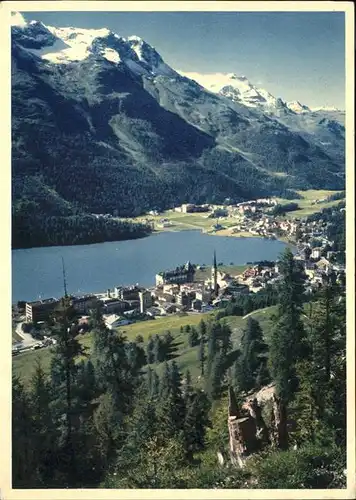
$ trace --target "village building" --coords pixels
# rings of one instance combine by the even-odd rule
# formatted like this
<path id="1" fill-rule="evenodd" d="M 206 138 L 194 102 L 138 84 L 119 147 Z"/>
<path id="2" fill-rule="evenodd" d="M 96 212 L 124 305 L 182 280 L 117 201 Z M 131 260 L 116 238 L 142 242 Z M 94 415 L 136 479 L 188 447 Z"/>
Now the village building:
<path id="1" fill-rule="evenodd" d="M 316 259 L 320 259 L 322 251 L 322 248 L 318 247 L 316 247 L 312 249 L 311 258 Z"/>
<path id="2" fill-rule="evenodd" d="M 152 306 L 153 302 L 151 293 L 149 291 L 145 290 L 139 292 L 140 310 L 141 313 L 144 313 L 146 310 L 147 309 Z"/>
<path id="3" fill-rule="evenodd" d="M 167 284 L 172 284 L 189 283 L 194 281 L 195 270 L 189 261 L 184 265 L 178 267 L 172 270 L 167 271 L 163 271 L 157 274 L 156 275 L 156 286 Z"/>
<path id="4" fill-rule="evenodd" d="M 103 314 L 108 314 L 119 313 L 129 309 L 129 303 L 125 301 L 122 300 L 109 297 L 101 297 L 100 301 L 102 305 Z"/>
<path id="5" fill-rule="evenodd" d="M 111 329 L 130 324 L 130 322 L 128 319 L 118 315 L 114 314 L 110 315 L 105 315 L 103 316 L 106 327 L 111 330 Z"/>
<path id="6" fill-rule="evenodd" d="M 203 303 L 209 302 L 211 298 L 211 290 L 207 289 L 204 287 L 202 288 L 197 290 L 195 293 L 196 300 L 198 300 L 202 302 Z"/>
<path id="7" fill-rule="evenodd" d="M 153 306 L 146 310 L 146 315 L 154 318 L 156 316 L 161 316 L 162 314 L 161 308 Z"/>
<path id="8" fill-rule="evenodd" d="M 99 301 L 97 297 L 96 296 L 92 294 L 87 294 L 89 295 L 77 296 L 71 296 L 71 304 L 75 310 L 78 314 L 87 314 L 89 313 L 91 309 L 95 309 L 99 305 Z"/>
<path id="9" fill-rule="evenodd" d="M 53 298 L 50 298 L 31 302 L 27 302 L 25 307 L 26 313 L 26 321 L 29 322 L 36 323 L 40 321 L 44 321 L 48 319 L 53 312 L 55 308 L 59 303 L 59 300 Z"/>
<path id="10" fill-rule="evenodd" d="M 131 300 L 135 300 L 139 301 L 139 293 L 140 291 L 144 291 L 145 289 L 137 285 L 131 285 L 133 286 L 123 287 L 115 287 L 115 296 L 120 299 L 129 301 Z"/>
<path id="11" fill-rule="evenodd" d="M 247 284 L 243 284 L 236 282 L 238 281 L 233 281 L 224 289 L 223 293 L 224 295 L 228 295 L 235 298 L 249 293 L 250 291 L 249 287 Z"/>

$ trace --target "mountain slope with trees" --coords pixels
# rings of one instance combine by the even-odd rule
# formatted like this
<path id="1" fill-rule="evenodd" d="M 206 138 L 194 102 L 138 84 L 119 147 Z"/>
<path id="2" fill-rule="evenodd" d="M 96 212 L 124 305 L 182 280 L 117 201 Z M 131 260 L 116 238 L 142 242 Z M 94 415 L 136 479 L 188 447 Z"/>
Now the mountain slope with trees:
<path id="1" fill-rule="evenodd" d="M 90 320 L 92 345 L 90 352 L 81 341 L 76 318 L 67 298 L 63 298 L 53 318 L 52 334 L 58 341 L 53 350 L 49 373 L 38 363 L 29 384 L 24 385 L 18 376 L 14 375 L 13 394 L 13 483 L 16 488 L 73 487 L 148 488 L 345 488 L 346 432 L 346 326 L 344 285 L 330 275 L 319 291 L 308 298 L 301 289 L 302 271 L 288 249 L 281 258 L 282 280 L 278 289 L 277 307 L 269 330 L 262 329 L 256 317 L 249 317 L 237 342 L 225 318 L 203 321 L 182 331 L 195 351 L 197 371 L 192 377 L 190 369 L 180 370 L 175 353 L 176 335 L 153 336 L 144 347 L 141 336 L 133 340 L 105 327 L 100 311 L 93 311 Z M 252 453 L 243 468 L 229 465 L 229 447 L 227 390 L 233 386 L 240 405 L 261 389 L 267 388 L 275 387 L 281 410 L 277 436 L 258 453 Z M 271 401 L 267 399 L 262 409 L 267 426 L 272 426 L 270 407 Z M 219 465 L 218 456 L 223 458 Z"/>
<path id="2" fill-rule="evenodd" d="M 88 45 L 86 58 L 63 61 L 48 56 L 53 45 L 72 43 L 79 34 L 72 27 L 70 37 L 65 29 L 49 28 L 40 23 L 32 22 L 25 26 L 12 28 L 12 160 L 13 202 L 15 213 L 19 203 L 28 200 L 37 204 L 36 211 L 45 217 L 74 215 L 72 211 L 86 213 L 108 213 L 121 217 L 135 216 L 154 208 L 165 209 L 186 202 L 221 202 L 227 197 L 236 202 L 257 196 L 276 195 L 293 197 L 293 190 L 313 188 L 342 189 L 344 182 L 343 136 L 328 122 L 322 123 L 307 136 L 277 117 L 232 101 L 226 97 L 211 93 L 192 80 L 180 75 L 166 65 L 155 50 L 140 39 L 126 40 L 100 29 Z M 330 146 L 328 152 L 321 144 L 326 133 L 339 153 L 335 154 Z M 28 221 L 29 230 L 38 226 L 37 220 Z M 106 57 L 108 53 L 116 55 L 117 61 Z M 322 137 L 318 130 L 328 130 Z"/>

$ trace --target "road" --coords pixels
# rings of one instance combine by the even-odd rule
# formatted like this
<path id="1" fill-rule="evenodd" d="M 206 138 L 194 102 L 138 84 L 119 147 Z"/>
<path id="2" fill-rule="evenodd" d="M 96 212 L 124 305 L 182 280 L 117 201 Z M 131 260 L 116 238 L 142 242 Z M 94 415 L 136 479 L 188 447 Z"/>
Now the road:
<path id="1" fill-rule="evenodd" d="M 24 333 L 22 330 L 22 322 L 21 322 L 17 324 L 16 329 L 16 333 L 22 338 L 22 342 L 21 342 L 23 347 L 30 347 L 33 345 L 38 343 L 38 339 L 37 341 L 32 335 L 28 333 Z"/>
<path id="2" fill-rule="evenodd" d="M 244 316 L 243 315 L 243 319 L 245 319 L 251 315 L 252 315 L 258 312 L 265 314 L 266 311 L 262 309 L 258 309 L 256 310 L 255 310 L 249 313 Z"/>

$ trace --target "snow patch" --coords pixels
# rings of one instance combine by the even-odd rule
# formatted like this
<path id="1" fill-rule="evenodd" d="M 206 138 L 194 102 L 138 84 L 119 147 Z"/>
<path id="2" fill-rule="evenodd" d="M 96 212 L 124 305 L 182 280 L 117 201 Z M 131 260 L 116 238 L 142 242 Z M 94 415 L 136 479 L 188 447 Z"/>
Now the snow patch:
<path id="1" fill-rule="evenodd" d="M 58 28 L 47 25 L 47 29 L 64 43 L 66 48 L 58 50 L 51 50 L 51 52 L 44 55 L 42 57 L 54 63 L 69 63 L 73 61 L 80 61 L 85 59 L 89 56 L 90 52 L 89 50 L 94 40 L 99 37 L 104 37 L 110 35 L 110 30 L 106 29 L 78 29 L 73 27 L 63 28 Z"/>
<path id="2" fill-rule="evenodd" d="M 256 107 L 260 106 L 275 107 L 278 103 L 276 98 L 263 88 L 259 88 L 252 84 L 245 75 L 239 76 L 234 73 L 219 73 L 203 74 L 190 72 L 190 73 L 178 71 L 181 75 L 194 80 L 211 92 L 224 95 L 234 101 L 249 107 Z"/>
<path id="3" fill-rule="evenodd" d="M 103 57 L 112 62 L 117 63 L 121 62 L 121 60 L 120 56 L 118 52 L 110 48 L 105 48 L 102 55 L 103 55 Z"/>
<path id="4" fill-rule="evenodd" d="M 298 101 L 287 102 L 287 107 L 293 111 L 297 113 L 304 113 L 309 112 L 311 111 L 309 107 L 303 104 L 302 104 Z"/>
<path id="5" fill-rule="evenodd" d="M 23 27 L 27 26 L 27 23 L 23 15 L 19 12 L 11 12 L 11 26 Z"/>
<path id="6" fill-rule="evenodd" d="M 331 111 L 338 112 L 343 111 L 335 107 L 329 106 L 331 107 L 326 106 L 324 107 L 314 107 L 310 108 L 312 112 L 313 111 Z"/>

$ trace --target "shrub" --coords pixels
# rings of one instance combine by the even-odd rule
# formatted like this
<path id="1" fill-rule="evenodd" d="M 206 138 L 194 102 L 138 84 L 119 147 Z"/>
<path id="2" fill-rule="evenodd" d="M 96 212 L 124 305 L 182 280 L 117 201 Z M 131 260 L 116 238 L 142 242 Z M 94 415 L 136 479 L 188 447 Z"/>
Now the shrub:
<path id="1" fill-rule="evenodd" d="M 311 488 L 321 489 L 328 488 L 346 488 L 346 477 L 343 472 L 346 467 L 346 454 L 345 450 L 338 448 L 322 448 L 309 445 L 307 445 L 297 450 L 278 451 L 261 454 L 257 457 L 253 457 L 249 463 L 248 468 L 252 475 L 256 480 L 255 488 L 261 488 L 272 489 Z"/>

